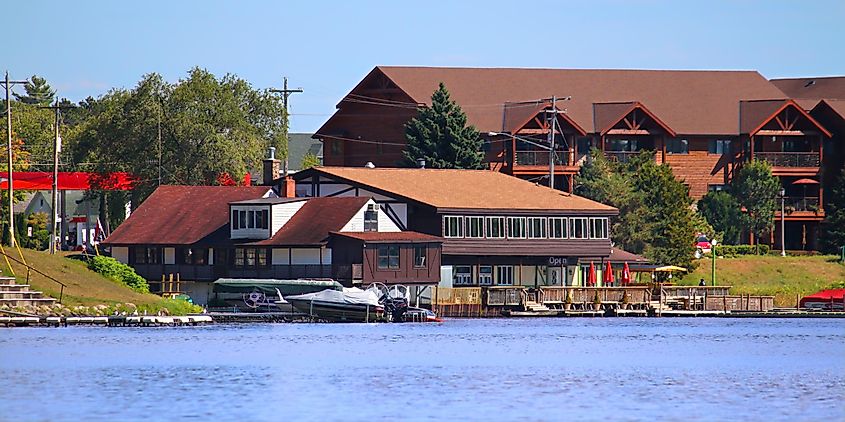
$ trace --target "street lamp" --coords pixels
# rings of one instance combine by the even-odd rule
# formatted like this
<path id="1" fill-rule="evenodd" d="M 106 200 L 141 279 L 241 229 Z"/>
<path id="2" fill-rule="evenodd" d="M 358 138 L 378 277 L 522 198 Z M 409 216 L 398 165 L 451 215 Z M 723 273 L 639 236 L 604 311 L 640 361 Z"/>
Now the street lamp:
<path id="1" fill-rule="evenodd" d="M 785 247 L 785 188 L 782 187 L 779 192 L 781 200 L 781 256 L 784 257 L 786 256 Z"/>
<path id="2" fill-rule="evenodd" d="M 716 247 L 718 243 L 716 239 L 711 239 L 711 254 L 712 258 L 711 277 L 711 285 L 714 286 L 716 285 Z"/>

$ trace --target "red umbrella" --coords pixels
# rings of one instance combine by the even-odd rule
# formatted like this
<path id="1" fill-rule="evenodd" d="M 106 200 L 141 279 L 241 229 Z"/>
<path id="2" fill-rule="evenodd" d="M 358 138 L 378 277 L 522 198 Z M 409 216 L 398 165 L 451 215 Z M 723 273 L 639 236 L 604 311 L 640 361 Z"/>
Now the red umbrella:
<path id="1" fill-rule="evenodd" d="M 605 286 L 612 286 L 614 282 L 614 276 L 612 267 L 610 261 L 607 261 L 605 270 L 603 274 L 603 282 Z"/>
<path id="2" fill-rule="evenodd" d="M 593 262 L 591 261 L 589 269 L 587 282 L 588 286 L 595 286 L 597 277 L 596 274 L 596 270 Z"/>
<path id="3" fill-rule="evenodd" d="M 627 262 L 625 262 L 623 267 L 622 274 L 621 283 L 622 285 L 626 285 L 630 284 L 631 278 L 631 276 L 629 266 Z"/>

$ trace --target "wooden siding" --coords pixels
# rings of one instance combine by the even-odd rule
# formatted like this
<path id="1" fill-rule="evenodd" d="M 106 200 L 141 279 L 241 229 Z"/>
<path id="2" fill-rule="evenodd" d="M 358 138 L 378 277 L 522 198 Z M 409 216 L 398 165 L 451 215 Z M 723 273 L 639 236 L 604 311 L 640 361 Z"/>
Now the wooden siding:
<path id="1" fill-rule="evenodd" d="M 609 256 L 611 251 L 611 241 L 607 239 L 576 240 L 572 239 L 452 239 L 446 238 L 443 244 L 443 253 L 447 255 L 474 255 L 507 256 L 532 256 L 547 257 L 551 256 L 604 257 Z"/>
<path id="2" fill-rule="evenodd" d="M 707 193 L 709 185 L 722 185 L 727 183 L 732 156 L 728 154 L 709 154 L 709 139 L 698 139 L 688 138 L 689 154 L 666 154 L 666 163 L 671 167 L 676 178 L 689 186 L 689 195 L 694 199 L 699 199 Z"/>
<path id="3" fill-rule="evenodd" d="M 398 244 L 400 250 L 400 262 L 398 270 L 378 268 L 378 245 L 389 245 L 393 246 L 397 244 L 367 244 L 363 250 L 363 274 L 365 283 L 379 282 L 387 284 L 395 283 L 408 284 L 420 283 L 433 284 L 440 282 L 441 249 L 438 244 L 416 244 L 426 246 L 426 265 L 422 268 L 414 268 L 414 244 Z"/>

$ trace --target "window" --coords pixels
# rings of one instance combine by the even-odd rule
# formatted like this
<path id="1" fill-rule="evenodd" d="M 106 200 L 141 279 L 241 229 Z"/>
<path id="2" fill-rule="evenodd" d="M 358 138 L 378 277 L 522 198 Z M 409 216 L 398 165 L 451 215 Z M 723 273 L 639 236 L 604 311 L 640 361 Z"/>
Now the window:
<path id="1" fill-rule="evenodd" d="M 426 261 L 427 245 L 414 245 L 414 268 L 426 268 Z"/>
<path id="2" fill-rule="evenodd" d="M 729 154 L 731 151 L 731 140 L 710 140 L 709 143 L 708 150 L 710 154 Z"/>
<path id="3" fill-rule="evenodd" d="M 505 238 L 505 217 L 486 217 L 486 237 L 494 239 L 499 238 Z"/>
<path id="4" fill-rule="evenodd" d="M 596 239 L 608 239 L 608 218 L 590 218 L 591 230 L 591 238 Z"/>
<path id="5" fill-rule="evenodd" d="M 478 277 L 480 285 L 493 285 L 493 266 L 479 266 L 479 275 Z"/>
<path id="6" fill-rule="evenodd" d="M 155 247 L 136 247 L 133 251 L 133 259 L 135 264 L 158 264 L 162 263 L 162 249 Z"/>
<path id="7" fill-rule="evenodd" d="M 526 238 L 526 221 L 525 217 L 508 217 L 508 237 L 514 239 Z"/>
<path id="8" fill-rule="evenodd" d="M 364 214 L 364 232 L 378 232 L 378 214 L 379 206 L 375 204 L 369 204 Z"/>
<path id="9" fill-rule="evenodd" d="M 237 212 L 239 216 L 239 228 L 243 229 L 248 227 L 247 226 L 247 219 L 246 212 L 244 211 L 237 211 Z"/>
<path id="10" fill-rule="evenodd" d="M 527 237 L 534 239 L 541 239 L 546 238 L 546 219 L 542 217 L 527 217 Z"/>
<path id="11" fill-rule="evenodd" d="M 237 230 L 240 228 L 239 221 L 239 213 L 236 209 L 231 212 L 232 220 L 231 225 L 233 230 Z"/>
<path id="12" fill-rule="evenodd" d="M 260 220 L 261 224 L 260 225 L 262 229 L 269 229 L 269 210 L 260 210 Z"/>
<path id="13" fill-rule="evenodd" d="M 335 155 L 343 154 L 342 153 L 342 145 L 340 140 L 335 140 L 331 142 L 331 153 Z"/>
<path id="14" fill-rule="evenodd" d="M 688 139 L 683 139 L 676 138 L 672 139 L 668 139 L 666 145 L 666 149 L 667 153 L 672 154 L 688 154 L 689 150 Z"/>
<path id="15" fill-rule="evenodd" d="M 708 191 L 712 192 L 725 191 L 726 191 L 728 186 L 724 184 L 709 184 L 708 187 Z"/>
<path id="16" fill-rule="evenodd" d="M 576 141 L 576 145 L 579 155 L 586 155 L 590 153 L 591 149 L 591 137 L 578 137 Z"/>
<path id="17" fill-rule="evenodd" d="M 380 245 L 378 248 L 378 269 L 400 269 L 399 261 L 400 263 L 399 249 L 398 245 Z"/>
<path id="18" fill-rule="evenodd" d="M 443 225 L 444 237 L 451 238 L 459 238 L 463 237 L 463 218 L 460 216 L 443 216 Z"/>
<path id="19" fill-rule="evenodd" d="M 472 284 L 472 268 L 469 266 L 453 266 L 453 285 L 467 285 Z"/>
<path id="20" fill-rule="evenodd" d="M 570 233 L 571 238 L 576 239 L 586 239 L 589 237 L 587 223 L 588 225 L 588 218 L 574 217 L 570 219 Z"/>
<path id="21" fill-rule="evenodd" d="M 208 261 L 208 249 L 202 248 L 178 248 L 176 257 L 177 264 L 198 265 L 207 265 Z"/>
<path id="22" fill-rule="evenodd" d="M 233 256 L 233 263 L 235 267 L 242 268 L 261 268 L 269 266 L 268 255 L 268 249 L 264 248 L 235 248 Z"/>
<path id="23" fill-rule="evenodd" d="M 465 217 L 466 225 L 466 238 L 484 238 L 484 217 L 467 216 L 469 217 Z"/>
<path id="24" fill-rule="evenodd" d="M 496 285 L 513 285 L 514 281 L 514 266 L 496 266 Z"/>
<path id="25" fill-rule="evenodd" d="M 548 217 L 549 227 L 549 238 L 564 239 L 568 237 L 567 222 L 565 217 Z"/>
<path id="26" fill-rule="evenodd" d="M 635 139 L 630 140 L 626 139 L 607 139 L 605 145 L 606 150 L 612 152 L 635 152 L 639 150 L 638 145 L 638 141 Z"/>
<path id="27" fill-rule="evenodd" d="M 247 211 L 247 228 L 251 229 L 256 227 L 255 222 L 255 211 L 251 210 Z"/>

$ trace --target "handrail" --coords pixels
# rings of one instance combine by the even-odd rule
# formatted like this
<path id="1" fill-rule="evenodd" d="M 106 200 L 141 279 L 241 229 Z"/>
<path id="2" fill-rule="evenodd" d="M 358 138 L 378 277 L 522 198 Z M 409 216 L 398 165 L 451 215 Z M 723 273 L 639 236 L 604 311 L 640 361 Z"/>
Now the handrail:
<path id="1" fill-rule="evenodd" d="M 24 262 L 22 262 L 11 256 L 9 256 L 3 249 L 2 253 L 6 259 L 10 259 L 15 262 L 19 264 L 24 265 L 27 269 L 35 272 L 45 277 L 50 280 L 55 282 L 61 285 L 60 294 L 59 298 L 58 303 L 62 303 L 63 295 L 63 290 L 67 285 L 47 274 L 35 268 Z"/>

